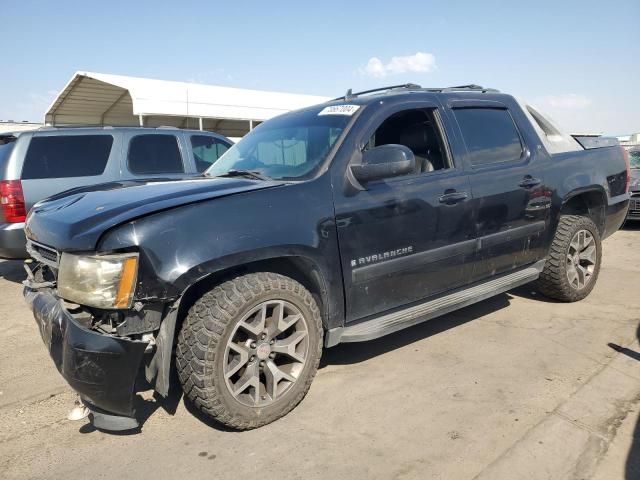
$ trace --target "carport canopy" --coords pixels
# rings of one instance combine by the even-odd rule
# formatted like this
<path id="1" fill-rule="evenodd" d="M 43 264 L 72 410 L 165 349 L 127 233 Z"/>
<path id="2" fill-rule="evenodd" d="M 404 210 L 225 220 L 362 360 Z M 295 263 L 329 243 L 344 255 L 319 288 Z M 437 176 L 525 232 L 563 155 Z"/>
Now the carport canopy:
<path id="1" fill-rule="evenodd" d="M 229 137 L 241 137 L 260 122 L 289 111 L 324 102 L 328 97 L 273 92 L 181 82 L 88 72 L 76 72 L 45 113 L 45 124 L 53 126 L 105 125 L 114 126 L 147 126 L 151 127 L 168 126 L 214 131 Z"/>

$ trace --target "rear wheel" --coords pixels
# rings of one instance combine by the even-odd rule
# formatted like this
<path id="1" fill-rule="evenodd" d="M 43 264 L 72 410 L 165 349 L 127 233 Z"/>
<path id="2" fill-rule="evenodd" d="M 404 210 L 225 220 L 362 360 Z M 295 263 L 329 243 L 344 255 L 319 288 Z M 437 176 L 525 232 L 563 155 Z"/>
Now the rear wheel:
<path id="1" fill-rule="evenodd" d="M 191 309 L 179 334 L 176 356 L 179 377 L 186 395 L 202 412 L 228 426 L 238 429 L 249 429 L 267 424 L 285 415 L 299 403 L 306 393 L 317 370 L 322 348 L 322 325 L 318 308 L 312 296 L 301 284 L 285 276 L 269 273 L 255 273 L 235 278 L 216 287 L 198 300 Z"/>
<path id="2" fill-rule="evenodd" d="M 594 288 L 600 269 L 602 249 L 598 228 L 590 218 L 576 215 L 561 215 L 558 227 L 543 271 L 538 281 L 538 289 L 545 295 L 551 298 L 566 302 L 573 302 L 585 298 Z"/>

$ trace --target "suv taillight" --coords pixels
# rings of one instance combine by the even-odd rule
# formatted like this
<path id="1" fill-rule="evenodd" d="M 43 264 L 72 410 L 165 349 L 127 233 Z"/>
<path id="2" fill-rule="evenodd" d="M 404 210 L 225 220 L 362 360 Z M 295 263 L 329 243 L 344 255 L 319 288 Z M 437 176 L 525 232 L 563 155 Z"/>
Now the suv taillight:
<path id="1" fill-rule="evenodd" d="M 630 191 L 631 175 L 630 160 L 630 156 L 628 150 L 623 147 L 619 147 L 622 149 L 626 164 L 626 172 L 627 176 L 626 181 L 626 188 L 625 192 L 627 193 Z"/>
<path id="2" fill-rule="evenodd" d="M 26 210 L 23 192 L 21 182 L 20 180 L 8 180 L 0 181 L 0 202 L 6 223 L 17 223 L 24 222 L 26 217 Z"/>

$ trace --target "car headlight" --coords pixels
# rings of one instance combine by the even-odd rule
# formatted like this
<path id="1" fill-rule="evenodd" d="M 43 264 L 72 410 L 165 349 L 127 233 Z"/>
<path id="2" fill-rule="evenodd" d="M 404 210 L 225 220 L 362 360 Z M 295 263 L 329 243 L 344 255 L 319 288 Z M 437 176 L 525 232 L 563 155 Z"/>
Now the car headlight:
<path id="1" fill-rule="evenodd" d="M 136 283 L 138 266 L 138 254 L 125 254 L 86 256 L 63 253 L 60 260 L 57 284 L 59 296 L 69 301 L 83 305 L 106 309 L 118 309 L 129 308 L 132 302 Z"/>

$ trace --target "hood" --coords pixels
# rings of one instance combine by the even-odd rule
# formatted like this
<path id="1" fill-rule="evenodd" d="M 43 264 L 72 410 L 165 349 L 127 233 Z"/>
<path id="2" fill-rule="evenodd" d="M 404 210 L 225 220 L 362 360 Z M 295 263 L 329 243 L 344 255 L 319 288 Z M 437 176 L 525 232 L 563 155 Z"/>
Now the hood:
<path id="1" fill-rule="evenodd" d="M 26 220 L 25 230 L 28 238 L 61 251 L 93 251 L 101 235 L 107 230 L 115 226 L 155 212 L 193 203 L 282 185 L 285 182 L 267 181 L 258 181 L 241 178 L 222 178 L 192 177 L 184 180 L 147 180 L 118 182 L 71 190 L 45 200 L 34 205 Z"/>

